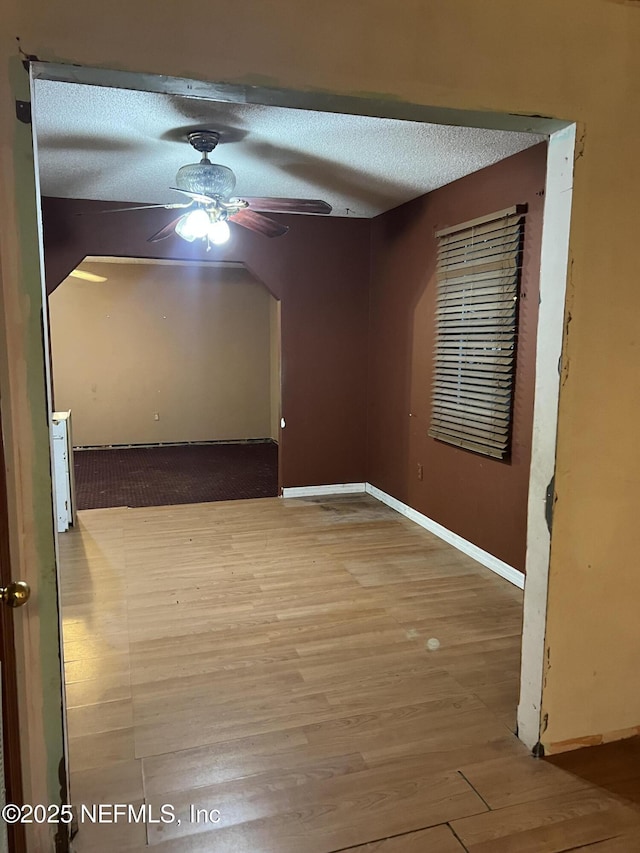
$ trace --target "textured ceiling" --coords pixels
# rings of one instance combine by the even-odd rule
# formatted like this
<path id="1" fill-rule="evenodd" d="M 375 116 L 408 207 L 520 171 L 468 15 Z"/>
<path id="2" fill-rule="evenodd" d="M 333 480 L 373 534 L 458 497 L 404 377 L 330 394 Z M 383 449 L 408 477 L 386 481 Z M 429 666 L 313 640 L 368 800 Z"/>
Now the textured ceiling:
<path id="1" fill-rule="evenodd" d="M 210 158 L 232 168 L 237 177 L 236 195 L 322 198 L 332 205 L 337 216 L 371 217 L 507 157 L 544 139 L 540 135 L 435 125 L 423 123 L 213 101 L 40 80 L 36 82 L 35 115 L 42 189 L 44 195 L 144 203 L 171 203 L 182 198 L 170 189 L 179 166 L 199 159 L 184 138 L 188 130 L 206 128 L 221 131 L 223 140 Z"/>

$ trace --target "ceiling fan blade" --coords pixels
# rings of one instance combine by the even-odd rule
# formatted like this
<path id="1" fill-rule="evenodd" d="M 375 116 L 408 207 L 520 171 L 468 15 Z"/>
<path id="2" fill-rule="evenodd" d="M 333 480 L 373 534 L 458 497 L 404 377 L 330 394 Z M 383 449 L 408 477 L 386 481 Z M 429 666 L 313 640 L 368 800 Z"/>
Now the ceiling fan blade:
<path id="1" fill-rule="evenodd" d="M 189 207 L 191 203 L 177 203 L 173 204 L 154 204 L 133 206 L 107 209 L 101 210 L 79 211 L 76 215 L 80 216 L 87 215 L 99 215 L 138 210 L 159 208 L 170 209 L 180 209 Z"/>
<path id="2" fill-rule="evenodd" d="M 268 237 L 276 237 L 281 236 L 287 233 L 289 229 L 288 227 L 259 213 L 249 209 L 244 209 L 229 217 L 229 220 L 250 230 Z"/>
<path id="3" fill-rule="evenodd" d="M 184 214 L 181 215 L 172 220 L 150 237 L 148 238 L 147 242 L 157 242 L 167 238 L 173 234 L 175 230 L 175 227 Z"/>
<path id="4" fill-rule="evenodd" d="M 170 189 L 181 193 L 188 196 L 195 201 L 197 201 L 203 204 L 210 204 L 215 202 L 214 198 L 201 194 L 195 193 L 177 188 L 178 187 L 170 187 Z"/>
<path id="5" fill-rule="evenodd" d="M 243 200 L 248 202 L 250 208 L 256 211 L 271 212 L 282 212 L 316 214 L 321 214 L 325 215 L 331 213 L 332 209 L 331 205 L 324 201 L 316 199 L 306 199 L 263 197 L 249 197 L 243 196 Z"/>

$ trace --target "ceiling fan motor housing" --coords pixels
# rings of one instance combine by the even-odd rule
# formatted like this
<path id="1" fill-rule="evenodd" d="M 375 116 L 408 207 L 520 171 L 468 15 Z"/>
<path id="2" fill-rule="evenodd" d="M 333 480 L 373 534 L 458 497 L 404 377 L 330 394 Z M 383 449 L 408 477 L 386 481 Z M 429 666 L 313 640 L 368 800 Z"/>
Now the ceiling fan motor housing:
<path id="1" fill-rule="evenodd" d="M 209 130 L 198 130 L 187 133 L 187 138 L 191 146 L 197 151 L 204 154 L 208 154 L 216 148 L 220 139 L 220 135 L 218 132 Z"/>

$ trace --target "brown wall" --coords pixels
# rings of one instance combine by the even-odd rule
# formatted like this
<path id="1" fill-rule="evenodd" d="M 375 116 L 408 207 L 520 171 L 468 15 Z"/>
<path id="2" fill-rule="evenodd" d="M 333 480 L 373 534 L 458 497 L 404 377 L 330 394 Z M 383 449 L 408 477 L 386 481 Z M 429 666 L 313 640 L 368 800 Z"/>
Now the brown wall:
<path id="1" fill-rule="evenodd" d="M 280 434 L 281 402 L 280 396 L 281 388 L 280 340 L 281 336 L 280 321 L 280 302 L 274 299 L 270 299 L 269 325 L 270 335 L 269 370 L 270 400 L 269 435 L 275 442 L 279 442 Z"/>
<path id="2" fill-rule="evenodd" d="M 52 291 L 86 255 L 241 261 L 281 300 L 282 356 L 282 413 L 286 420 L 281 443 L 282 484 L 286 487 L 365 480 L 366 361 L 369 243 L 370 224 L 367 220 L 323 219 L 301 216 L 282 218 L 292 228 L 284 238 L 269 239 L 236 227 L 229 245 L 208 252 L 175 237 L 151 245 L 146 239 L 166 222 L 167 211 L 157 210 L 98 216 L 76 216 L 80 210 L 98 210 L 105 206 L 99 202 L 46 198 L 43 204 L 45 235 L 45 257 L 48 291 Z"/>
<path id="3" fill-rule="evenodd" d="M 372 238 L 368 415 L 368 480 L 378 487 L 520 570 L 524 570 L 525 558 L 527 501 L 533 409 L 539 261 L 547 144 L 542 144 L 379 216 L 372 222 Z M 504 462 L 484 457 L 428 438 L 434 330 L 436 230 L 517 204 L 528 203 L 519 322 L 519 334 L 511 459 Z M 417 465 L 423 465 L 424 480 L 418 480 Z"/>
<path id="4" fill-rule="evenodd" d="M 73 411 L 73 444 L 84 446 L 270 438 L 272 401 L 279 405 L 279 340 L 271 340 L 271 314 L 278 301 L 245 268 L 182 264 L 83 262 L 81 269 L 105 278 L 104 282 L 91 282 L 69 277 L 49 297 L 49 319 L 53 369 L 54 409 Z"/>

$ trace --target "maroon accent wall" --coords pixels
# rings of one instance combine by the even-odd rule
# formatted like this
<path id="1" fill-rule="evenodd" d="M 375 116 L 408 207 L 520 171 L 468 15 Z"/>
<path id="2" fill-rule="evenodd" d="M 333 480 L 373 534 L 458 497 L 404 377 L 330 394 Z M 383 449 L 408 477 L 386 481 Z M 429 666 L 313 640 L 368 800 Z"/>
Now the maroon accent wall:
<path id="1" fill-rule="evenodd" d="M 86 255 L 241 261 L 281 300 L 282 356 L 282 408 L 286 423 L 281 442 L 282 485 L 286 487 L 365 481 L 366 370 L 370 229 L 370 221 L 300 216 L 279 217 L 291 227 L 287 236 L 271 240 L 236 226 L 231 243 L 208 252 L 175 236 L 153 245 L 146 240 L 173 215 L 164 209 L 117 214 L 77 216 L 79 211 L 95 211 L 110 206 L 102 202 L 49 198 L 43 200 L 46 279 L 50 293 Z"/>
<path id="2" fill-rule="evenodd" d="M 368 395 L 368 481 L 516 568 L 525 570 L 527 501 L 533 412 L 539 265 L 547 144 L 541 144 L 381 215 L 372 221 Z M 498 461 L 428 438 L 434 335 L 436 230 L 497 211 L 518 203 L 528 203 L 525 235 L 514 406 L 512 452 L 509 461 Z M 423 465 L 423 480 L 418 479 L 418 465 Z"/>

